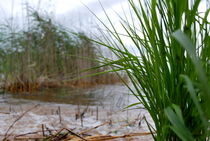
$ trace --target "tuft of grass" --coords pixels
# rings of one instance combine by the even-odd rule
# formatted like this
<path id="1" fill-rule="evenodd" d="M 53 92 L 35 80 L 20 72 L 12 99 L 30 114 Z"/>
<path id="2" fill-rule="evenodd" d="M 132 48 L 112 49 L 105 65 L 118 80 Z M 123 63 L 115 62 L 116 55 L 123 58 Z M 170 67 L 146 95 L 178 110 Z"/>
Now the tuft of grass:
<path id="1" fill-rule="evenodd" d="M 132 86 L 127 85 L 131 92 L 148 111 L 153 120 L 155 127 L 148 123 L 148 126 L 154 139 L 158 141 L 167 140 L 173 141 L 178 140 L 208 140 L 210 135 L 209 132 L 209 125 L 210 115 L 208 103 L 210 102 L 209 96 L 210 92 L 209 85 L 210 87 L 210 40 L 209 31 L 210 27 L 209 16 L 209 8 L 203 13 L 199 12 L 198 8 L 201 4 L 201 0 L 148 0 L 142 1 L 128 0 L 130 8 L 131 18 L 126 17 L 121 19 L 121 25 L 126 33 L 126 36 L 119 33 L 106 12 L 104 11 L 111 26 L 109 26 L 98 18 L 98 19 L 108 31 L 111 37 L 106 37 L 107 42 L 100 40 L 91 40 L 109 49 L 117 56 L 117 60 L 103 59 L 103 66 L 111 66 L 114 72 L 125 71 L 128 76 Z M 129 51 L 127 44 L 124 40 L 123 35 L 130 39 L 134 52 Z"/>

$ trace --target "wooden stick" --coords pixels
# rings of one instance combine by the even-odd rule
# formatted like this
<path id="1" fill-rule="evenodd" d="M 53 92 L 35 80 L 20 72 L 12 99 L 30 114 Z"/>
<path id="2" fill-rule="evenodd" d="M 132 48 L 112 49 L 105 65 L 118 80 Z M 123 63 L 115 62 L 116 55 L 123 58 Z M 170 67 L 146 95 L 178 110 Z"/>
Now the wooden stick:
<path id="1" fill-rule="evenodd" d="M 80 115 L 81 123 L 81 127 L 83 127 L 83 115 Z"/>
<path id="2" fill-rule="evenodd" d="M 59 118 L 60 124 L 62 122 L 61 111 L 60 105 L 58 108 Z"/>
<path id="3" fill-rule="evenodd" d="M 17 135 L 13 135 L 15 136 L 14 139 L 19 139 L 20 136 L 20 139 L 22 135 L 23 136 L 35 134 L 42 133 L 43 131 L 36 131 L 34 132 L 30 132 L 22 134 Z M 53 131 L 58 131 L 56 130 L 50 130 Z M 49 131 L 47 129 L 45 131 Z M 0 134 L 0 136 L 1 136 L 1 135 Z M 2 136 L 3 136 L 3 135 L 2 134 Z"/>
<path id="4" fill-rule="evenodd" d="M 42 131 L 43 137 L 45 137 L 44 124 L 42 124 Z"/>
<path id="5" fill-rule="evenodd" d="M 97 105 L 96 112 L 96 120 L 98 120 L 98 114 L 99 110 L 98 112 L 98 107 Z"/>
<path id="6" fill-rule="evenodd" d="M 144 136 L 152 134 L 150 132 L 146 132 L 144 133 L 134 133 L 122 135 L 117 136 L 105 135 L 100 135 L 87 137 L 86 140 L 91 141 L 104 141 L 116 139 L 121 138 L 125 138 L 137 136 Z M 81 141 L 81 140 L 74 138 L 72 138 L 71 141 Z"/>
<path id="7" fill-rule="evenodd" d="M 24 141 L 33 140 L 37 141 L 35 140 L 45 139 L 45 137 L 18 137 L 14 139 L 17 140 L 23 140 Z"/>
<path id="8" fill-rule="evenodd" d="M 0 112 L 0 114 L 11 114 L 8 112 Z"/>
<path id="9" fill-rule="evenodd" d="M 99 128 L 100 127 L 110 123 L 111 122 L 105 122 L 101 124 L 89 129 L 81 131 L 79 134 L 83 134 L 95 129 Z"/>

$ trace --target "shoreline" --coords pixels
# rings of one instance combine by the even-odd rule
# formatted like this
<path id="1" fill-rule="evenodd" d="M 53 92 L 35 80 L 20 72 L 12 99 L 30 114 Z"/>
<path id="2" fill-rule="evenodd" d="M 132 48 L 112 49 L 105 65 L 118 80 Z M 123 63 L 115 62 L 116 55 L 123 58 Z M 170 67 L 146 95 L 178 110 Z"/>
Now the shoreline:
<path id="1" fill-rule="evenodd" d="M 139 133 L 143 133 L 148 132 L 145 121 L 143 120 L 143 116 L 146 116 L 148 119 L 148 114 L 145 110 L 141 110 L 137 109 L 133 111 L 128 110 L 126 111 L 122 111 L 119 109 L 112 109 L 112 106 L 108 107 L 98 106 L 87 106 L 66 104 L 46 103 L 47 102 L 29 101 L 25 100 L 25 103 L 18 105 L 14 104 L 12 105 L 8 103 L 3 103 L 0 109 L 0 113 L 1 123 L 2 127 L 0 133 L 1 137 L 5 136 L 5 132 L 18 117 L 26 111 L 36 105 L 38 104 L 40 105 L 25 114 L 22 118 L 18 120 L 8 133 L 12 133 L 14 135 L 10 137 L 13 141 L 16 135 L 25 134 L 27 135 L 27 133 L 41 131 L 43 124 L 46 129 L 59 131 L 63 128 L 69 129 L 76 133 L 91 129 L 92 130 L 86 133 L 91 136 L 102 135 L 120 136 L 128 134 Z M 147 140 L 147 138 L 152 139 L 150 134 L 149 135 L 133 137 L 134 138 L 142 139 Z M 77 114 L 79 115 L 83 113 L 84 111 L 84 117 L 76 119 Z M 35 134 L 35 136 L 42 136 L 42 132 L 38 134 Z M 60 108 L 60 113 L 58 112 Z M 98 128 L 94 128 L 98 126 Z"/>

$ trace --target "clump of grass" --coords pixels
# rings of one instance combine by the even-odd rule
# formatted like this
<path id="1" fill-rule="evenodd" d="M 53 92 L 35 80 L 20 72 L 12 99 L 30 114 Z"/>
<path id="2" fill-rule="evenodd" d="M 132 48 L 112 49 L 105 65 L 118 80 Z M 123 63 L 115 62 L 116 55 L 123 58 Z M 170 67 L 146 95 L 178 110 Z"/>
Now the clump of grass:
<path id="1" fill-rule="evenodd" d="M 210 69 L 210 38 L 209 34 L 210 24 L 208 20 L 209 14 L 209 9 L 201 15 L 198 10 L 201 0 L 185 0 L 181 1 L 177 0 L 152 0 L 140 1 L 128 0 L 131 11 L 130 18 L 121 18 L 121 23 L 122 27 L 127 33 L 125 36 L 131 40 L 135 53 L 130 52 L 120 33 L 119 33 L 106 12 L 105 13 L 111 26 L 109 27 L 99 19 L 113 37 L 105 39 L 109 42 L 104 42 L 100 40 L 92 40 L 95 42 L 110 49 L 119 59 L 115 60 L 105 59 L 103 66 L 111 66 L 114 72 L 121 71 L 125 71 L 131 81 L 133 88 L 127 85 L 131 92 L 140 102 L 135 104 L 142 104 L 148 111 L 153 120 L 155 127 L 147 122 L 149 128 L 154 139 L 159 141 L 166 140 L 174 141 L 177 140 L 208 140 L 210 135 L 209 132 L 209 122 L 210 118 L 208 104 L 210 101 L 209 97 Z"/>

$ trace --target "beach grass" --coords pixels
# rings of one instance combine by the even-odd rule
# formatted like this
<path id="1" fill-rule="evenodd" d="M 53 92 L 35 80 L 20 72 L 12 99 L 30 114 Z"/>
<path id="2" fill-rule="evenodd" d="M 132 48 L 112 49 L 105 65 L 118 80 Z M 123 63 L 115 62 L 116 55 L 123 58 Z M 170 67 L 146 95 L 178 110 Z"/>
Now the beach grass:
<path id="1" fill-rule="evenodd" d="M 201 0 L 150 0 L 142 1 L 128 0 L 130 8 L 130 16 L 120 17 L 120 23 L 126 34 L 122 34 L 114 24 L 108 13 L 104 10 L 109 25 L 95 15 L 108 32 L 104 34 L 106 40 L 94 39 L 90 39 L 94 42 L 111 50 L 114 55 L 118 58 L 114 60 L 101 58 L 103 61 L 103 66 L 110 66 L 113 72 L 125 71 L 132 85 L 126 85 L 132 94 L 140 101 L 129 106 L 142 104 L 150 114 L 154 124 L 147 122 L 149 128 L 155 141 L 160 141 L 164 140 L 171 141 L 184 140 L 188 141 L 193 140 L 208 140 L 210 135 L 209 132 L 209 125 L 210 113 L 208 104 L 210 101 L 210 63 L 210 35 L 209 10 L 208 6 L 204 12 L 200 12 L 199 8 L 202 4 Z M 128 38 L 130 42 L 124 41 L 124 37 Z M 129 51 L 131 46 L 134 51 Z"/>

